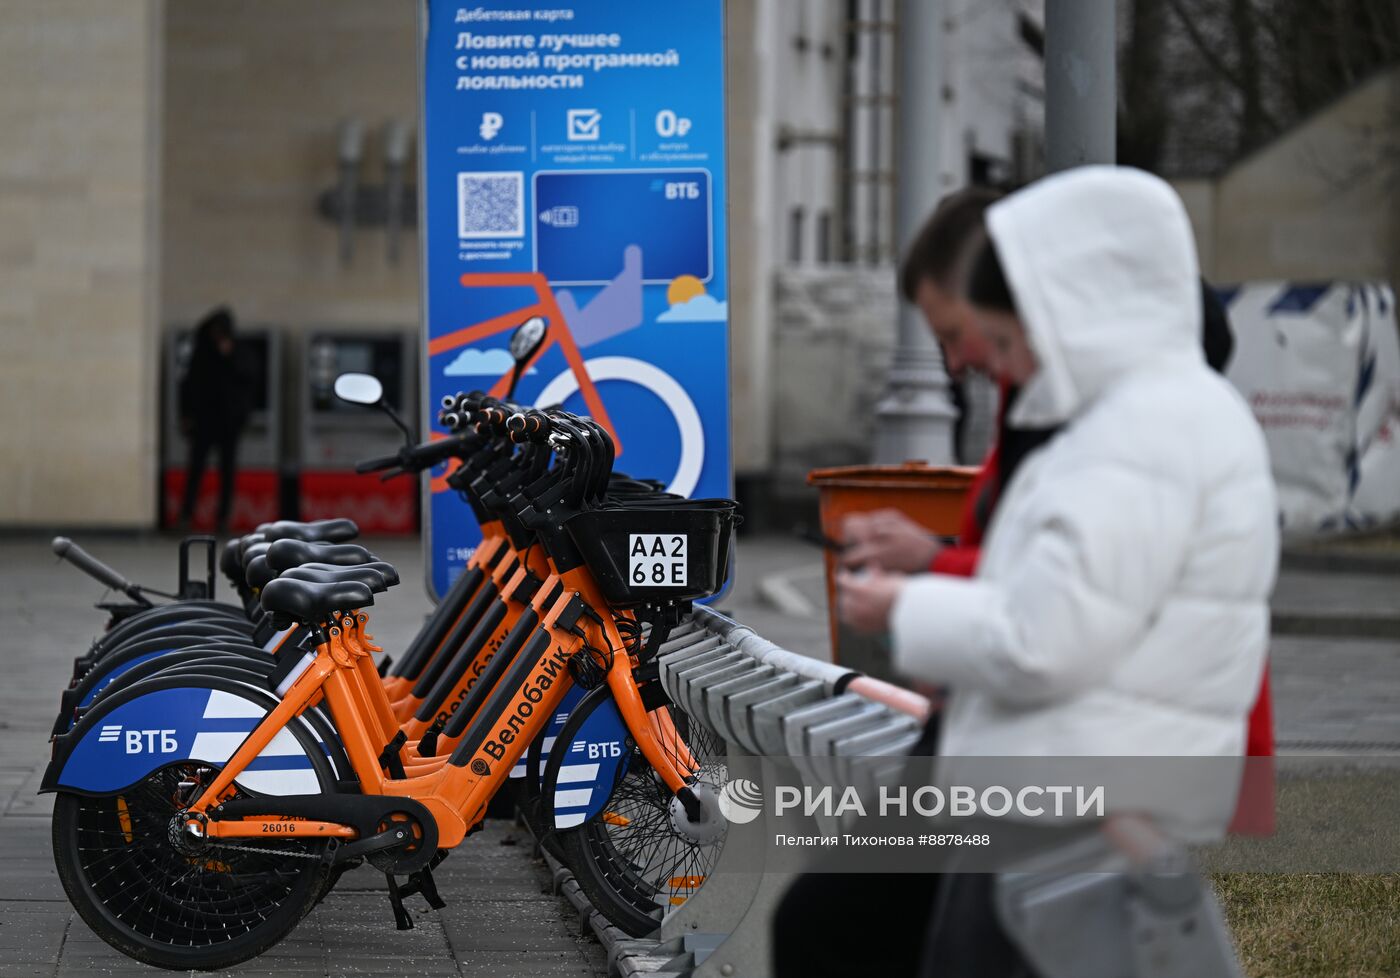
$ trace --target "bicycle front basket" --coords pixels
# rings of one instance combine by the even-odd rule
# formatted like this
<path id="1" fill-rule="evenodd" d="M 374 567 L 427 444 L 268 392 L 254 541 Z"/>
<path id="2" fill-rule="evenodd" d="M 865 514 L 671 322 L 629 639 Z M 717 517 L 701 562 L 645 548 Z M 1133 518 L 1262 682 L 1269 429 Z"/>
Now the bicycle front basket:
<path id="1" fill-rule="evenodd" d="M 620 607 L 703 598 L 718 593 L 726 580 L 731 536 L 738 519 L 736 502 L 724 499 L 658 501 L 656 505 L 622 506 L 583 512 L 569 519 L 565 526 L 609 602 Z"/>

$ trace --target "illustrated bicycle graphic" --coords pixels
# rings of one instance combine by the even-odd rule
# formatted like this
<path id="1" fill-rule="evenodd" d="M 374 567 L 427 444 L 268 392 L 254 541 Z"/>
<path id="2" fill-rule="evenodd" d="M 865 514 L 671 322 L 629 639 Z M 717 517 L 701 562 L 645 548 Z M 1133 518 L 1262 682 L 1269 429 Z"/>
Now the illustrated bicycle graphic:
<path id="1" fill-rule="evenodd" d="M 559 300 L 547 279 L 540 272 L 466 273 L 459 278 L 464 288 L 528 288 L 534 292 L 534 301 L 430 340 L 428 351 L 431 357 L 466 348 L 489 338 L 513 331 L 535 317 L 544 322 L 544 339 L 521 368 L 527 372 L 557 345 L 568 366 L 546 384 L 534 401 L 541 408 L 562 403 L 577 393 L 582 397 L 588 414 L 610 434 L 620 458 L 626 450 L 597 386 L 608 381 L 634 384 L 649 392 L 666 406 L 676 424 L 680 440 L 680 459 L 666 489 L 670 492 L 689 497 L 700 481 L 704 458 L 705 438 L 699 411 L 683 386 L 664 370 L 638 358 L 621 356 L 584 357 Z M 504 396 L 512 383 L 513 371 L 507 371 L 486 392 L 493 397 Z M 450 492 L 444 473 L 432 480 L 432 492 Z"/>

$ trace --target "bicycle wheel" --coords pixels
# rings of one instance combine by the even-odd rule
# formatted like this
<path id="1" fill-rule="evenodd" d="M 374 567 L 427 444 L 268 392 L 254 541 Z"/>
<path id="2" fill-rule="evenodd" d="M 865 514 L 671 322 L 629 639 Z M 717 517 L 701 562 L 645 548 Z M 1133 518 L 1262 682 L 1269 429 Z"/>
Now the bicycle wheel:
<path id="1" fill-rule="evenodd" d="M 696 764 L 690 781 L 713 817 L 700 827 L 691 823 L 673 794 L 634 745 L 627 769 L 601 812 L 581 826 L 558 834 L 560 847 L 581 888 L 605 918 L 634 937 L 654 932 L 666 912 L 681 904 L 700 887 L 718 859 L 723 844 L 724 824 L 717 808 L 717 796 L 726 778 L 723 740 L 692 719 L 679 707 L 672 703 L 659 709 L 670 711 L 672 722 Z"/>
<path id="2" fill-rule="evenodd" d="M 242 631 L 251 630 L 252 624 L 244 610 L 228 605 L 196 601 L 157 606 L 118 623 L 96 639 L 90 654 L 96 659 L 118 645 L 141 634 L 181 625 L 212 624 L 230 625 Z"/>
<path id="3" fill-rule="evenodd" d="M 71 903 L 96 934 L 120 952 L 145 963 L 174 970 L 225 968 L 261 954 L 291 932 L 325 889 L 326 871 L 320 859 L 325 840 L 248 840 L 245 846 L 209 843 L 191 850 L 176 831 L 180 782 L 205 777 L 212 769 L 188 762 L 159 770 L 119 796 L 89 797 L 63 792 L 56 799 L 53 820 L 53 847 L 59 875 Z"/>

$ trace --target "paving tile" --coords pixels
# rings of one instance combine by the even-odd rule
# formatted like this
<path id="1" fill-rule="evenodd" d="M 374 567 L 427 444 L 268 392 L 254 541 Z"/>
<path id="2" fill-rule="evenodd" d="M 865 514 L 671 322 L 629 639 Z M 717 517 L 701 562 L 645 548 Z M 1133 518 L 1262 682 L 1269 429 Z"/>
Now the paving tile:
<path id="1" fill-rule="evenodd" d="M 54 966 L 50 964 L 27 964 L 16 962 L 11 962 L 0 958 L 0 978 L 54 978 L 55 974 Z"/>
<path id="2" fill-rule="evenodd" d="M 461 974 L 467 978 L 554 978 L 558 976 L 590 976 L 592 972 L 578 953 L 547 951 L 505 952 L 480 951 L 464 955 L 460 962 Z"/>

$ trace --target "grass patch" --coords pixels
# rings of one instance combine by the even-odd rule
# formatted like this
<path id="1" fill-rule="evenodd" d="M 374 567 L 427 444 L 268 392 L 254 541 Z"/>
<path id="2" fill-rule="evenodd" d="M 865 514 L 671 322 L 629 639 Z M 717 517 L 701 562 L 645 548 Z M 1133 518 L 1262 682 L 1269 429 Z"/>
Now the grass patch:
<path id="1" fill-rule="evenodd" d="M 1229 922 L 1244 969 L 1251 978 L 1393 978 L 1400 975 L 1400 875 L 1307 874 L 1299 875 L 1238 873 L 1214 875 L 1213 882 Z"/>
<path id="2" fill-rule="evenodd" d="M 1327 769 L 1326 762 L 1303 758 L 1280 758 L 1277 791 L 1278 832 L 1267 839 L 1233 838 L 1201 856 L 1224 910 L 1246 973 L 1251 978 L 1400 978 L 1400 873 L 1394 872 L 1400 864 L 1400 772 L 1387 768 Z"/>

